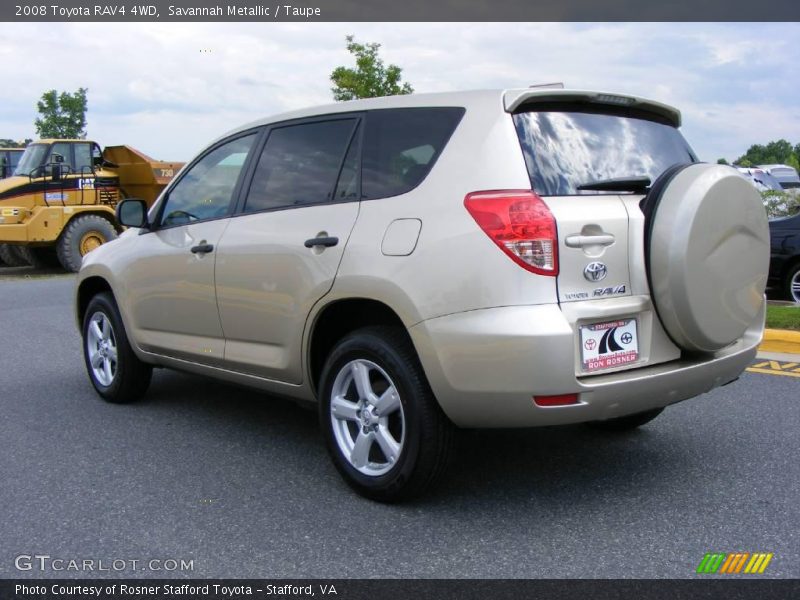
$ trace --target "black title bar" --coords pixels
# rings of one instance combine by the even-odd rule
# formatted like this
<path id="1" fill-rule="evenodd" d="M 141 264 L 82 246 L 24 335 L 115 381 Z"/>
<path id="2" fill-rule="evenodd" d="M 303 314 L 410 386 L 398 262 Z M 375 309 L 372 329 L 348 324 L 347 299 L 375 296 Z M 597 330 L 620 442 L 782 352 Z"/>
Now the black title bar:
<path id="1" fill-rule="evenodd" d="M 89 22 L 174 22 L 185 21 L 208 22 L 376 22 L 394 21 L 423 22 L 429 21 L 444 22 L 558 21 L 569 22 L 614 21 L 621 22 L 651 21 L 760 22 L 800 21 L 800 3 L 795 0 L 705 0 L 701 3 L 694 0 L 647 1 L 637 0 L 304 0 L 298 3 L 274 0 L 261 2 L 250 0 L 151 0 L 134 1 L 48 0 L 12 0 L 0 3 L 0 20 L 12 22 L 41 22 L 64 21 Z"/>
<path id="2" fill-rule="evenodd" d="M 678 598 L 715 600 L 784 599 L 800 597 L 800 581 L 739 578 L 723 578 L 686 580 L 278 580 L 160 580 L 84 579 L 62 580 L 0 580 L 0 599 L 5 600 L 177 600 L 286 600 L 313 598 L 317 600 L 407 600 L 411 599 L 462 600 L 520 600 L 528 598 L 539 600 L 620 600 L 625 599 L 648 600 L 674 600 Z"/>

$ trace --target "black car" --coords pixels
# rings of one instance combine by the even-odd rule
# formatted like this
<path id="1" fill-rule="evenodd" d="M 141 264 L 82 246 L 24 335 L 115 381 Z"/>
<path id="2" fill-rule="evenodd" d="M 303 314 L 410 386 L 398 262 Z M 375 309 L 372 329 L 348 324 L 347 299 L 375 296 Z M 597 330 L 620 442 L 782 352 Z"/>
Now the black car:
<path id="1" fill-rule="evenodd" d="M 770 285 L 781 289 L 788 298 L 800 304 L 800 212 L 792 216 L 771 220 L 769 224 L 771 241 L 771 255 L 769 279 Z"/>

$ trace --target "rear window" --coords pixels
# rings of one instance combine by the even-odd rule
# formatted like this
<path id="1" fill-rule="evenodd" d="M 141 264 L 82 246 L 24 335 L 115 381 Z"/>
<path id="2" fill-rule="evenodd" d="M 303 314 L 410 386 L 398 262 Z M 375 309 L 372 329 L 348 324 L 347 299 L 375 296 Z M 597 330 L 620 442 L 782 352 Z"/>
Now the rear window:
<path id="1" fill-rule="evenodd" d="M 599 192 L 577 190 L 579 185 L 613 178 L 648 177 L 653 181 L 673 164 L 696 162 L 695 155 L 679 131 L 669 124 L 626 114 L 609 114 L 604 112 L 547 110 L 516 113 L 513 117 L 534 191 L 543 196 L 587 194 L 595 194 Z"/>
<path id="2" fill-rule="evenodd" d="M 795 170 L 791 168 L 773 168 L 769 172 L 774 177 L 785 187 L 791 187 L 786 185 L 787 183 L 792 184 L 800 184 L 800 178 Z M 797 185 L 793 185 L 792 187 L 797 187 Z"/>
<path id="3" fill-rule="evenodd" d="M 421 108 L 376 110 L 368 113 L 363 152 L 362 169 L 362 197 L 366 199 L 383 198 L 403 194 L 416 187 L 427 176 L 465 112 L 463 108 L 447 107 Z"/>

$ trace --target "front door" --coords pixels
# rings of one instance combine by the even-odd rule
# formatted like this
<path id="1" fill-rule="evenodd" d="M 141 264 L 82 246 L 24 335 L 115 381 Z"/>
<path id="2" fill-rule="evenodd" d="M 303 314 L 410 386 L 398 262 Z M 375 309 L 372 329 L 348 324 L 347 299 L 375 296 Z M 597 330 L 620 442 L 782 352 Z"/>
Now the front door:
<path id="1" fill-rule="evenodd" d="M 248 154 L 256 139 L 258 133 L 250 133 L 214 146 L 190 167 L 170 189 L 156 210 L 153 230 L 139 235 L 130 254 L 134 257 L 124 278 L 130 287 L 125 291 L 133 321 L 132 326 L 143 350 L 205 364 L 218 364 L 223 358 L 224 338 L 217 308 L 214 272 L 219 242 L 226 229 L 241 181 Z"/>

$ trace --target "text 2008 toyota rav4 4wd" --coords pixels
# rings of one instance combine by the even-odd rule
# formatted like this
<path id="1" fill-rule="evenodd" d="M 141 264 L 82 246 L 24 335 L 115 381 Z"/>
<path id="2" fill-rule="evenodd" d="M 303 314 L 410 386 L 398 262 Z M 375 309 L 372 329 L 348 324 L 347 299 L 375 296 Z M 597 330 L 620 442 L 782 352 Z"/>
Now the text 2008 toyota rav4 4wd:
<path id="1" fill-rule="evenodd" d="M 615 429 L 633 428 L 654 418 L 664 407 L 733 381 L 753 358 L 763 330 L 769 249 L 768 225 L 759 195 L 732 167 L 699 163 L 679 131 L 680 112 L 662 104 L 634 97 L 582 91 L 530 89 L 377 98 L 297 111 L 244 126 L 211 144 L 176 177 L 147 215 L 143 202 L 128 199 L 118 206 L 119 221 L 130 227 L 120 238 L 86 255 L 77 286 L 76 309 L 89 378 L 100 395 L 111 402 L 129 402 L 146 392 L 153 365 L 181 369 L 257 387 L 274 394 L 318 402 L 320 421 L 334 464 L 352 487 L 368 497 L 388 501 L 417 495 L 441 475 L 457 427 L 518 427 L 593 422 Z"/>

